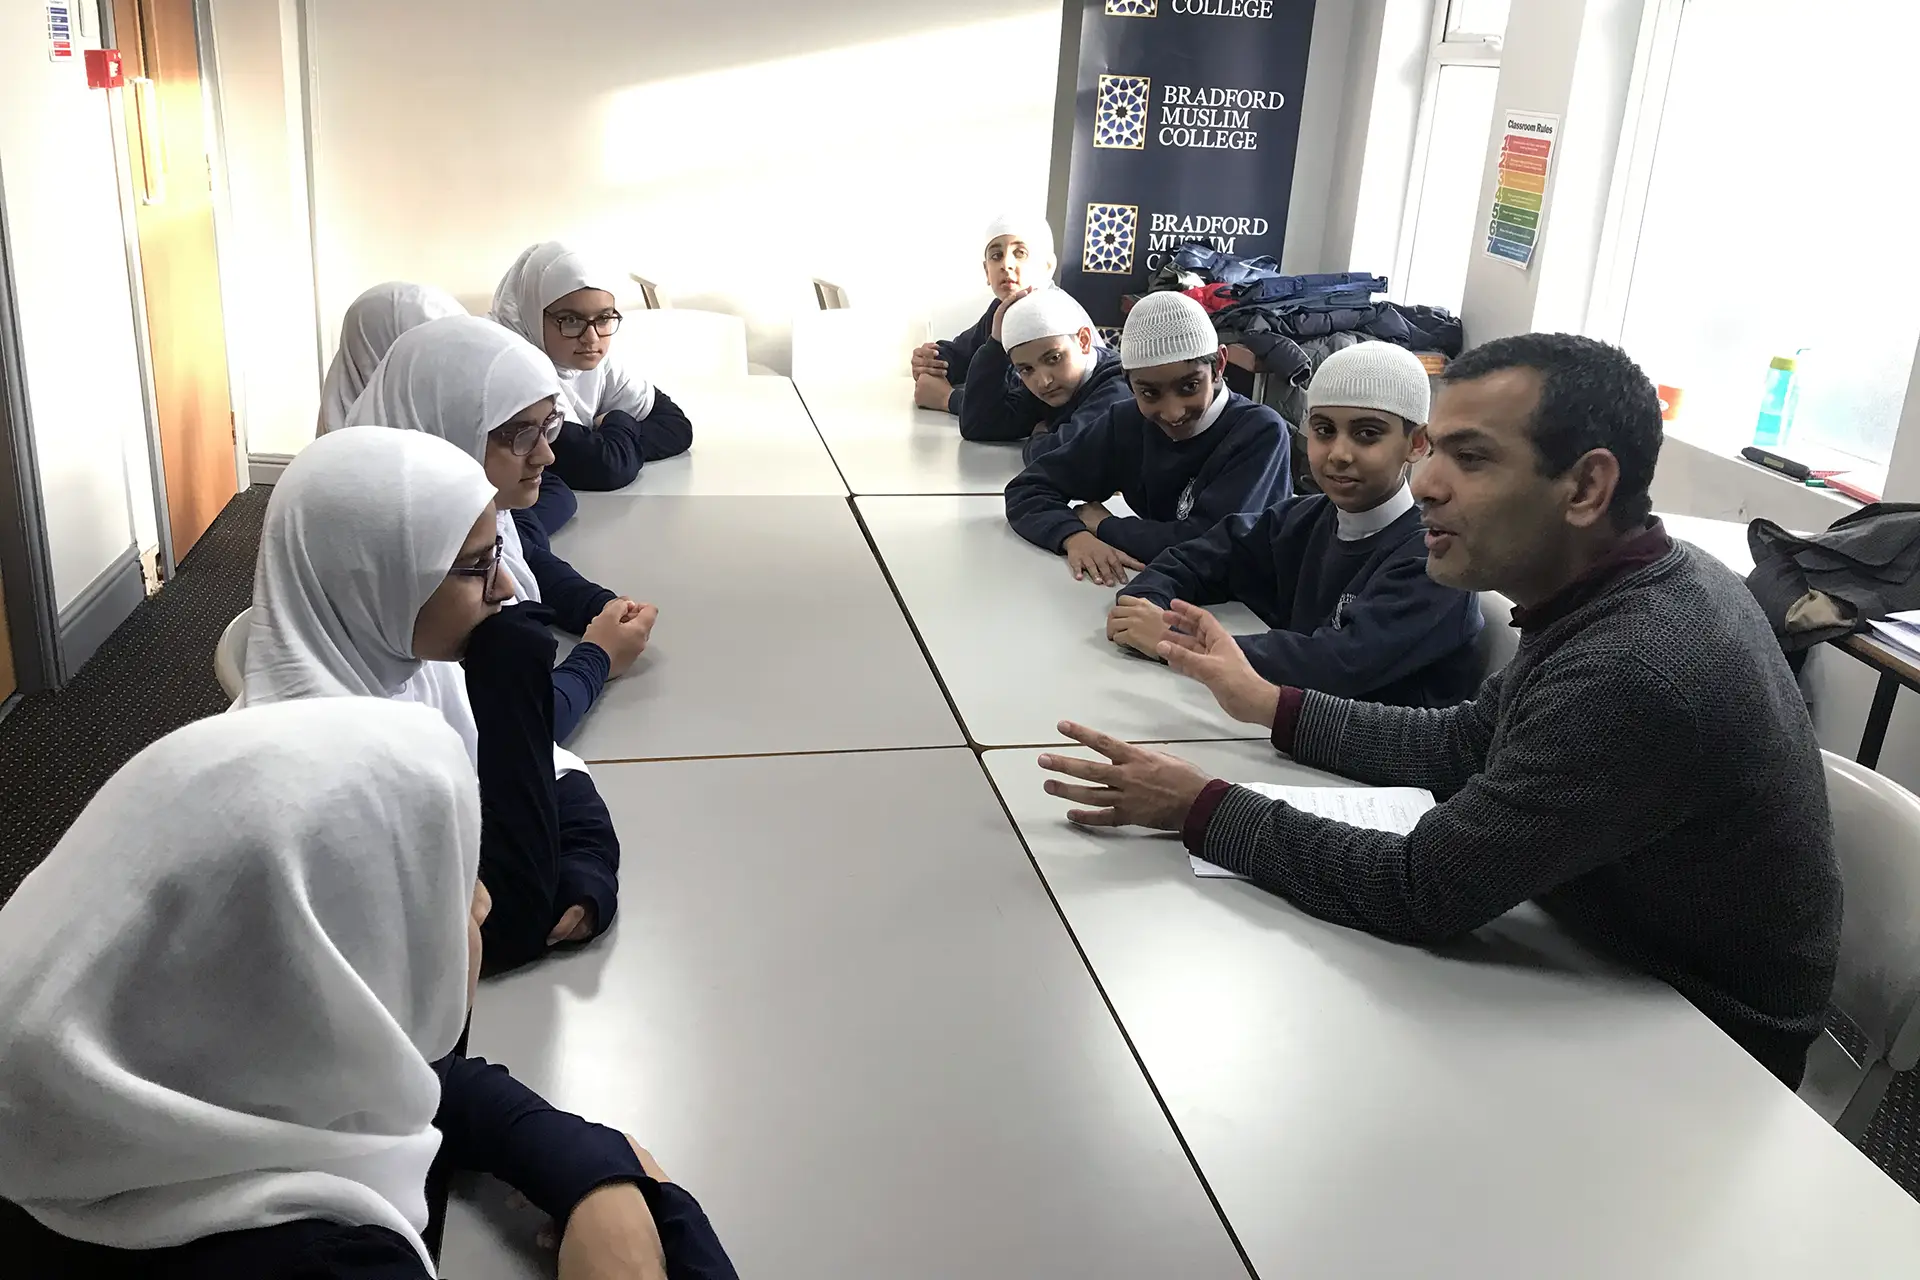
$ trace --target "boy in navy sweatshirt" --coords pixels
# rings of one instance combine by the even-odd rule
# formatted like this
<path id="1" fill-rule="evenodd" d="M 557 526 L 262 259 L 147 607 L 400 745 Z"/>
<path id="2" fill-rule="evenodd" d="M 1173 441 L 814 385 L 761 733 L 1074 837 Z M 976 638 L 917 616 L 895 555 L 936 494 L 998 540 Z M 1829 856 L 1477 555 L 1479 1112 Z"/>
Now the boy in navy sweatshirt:
<path id="1" fill-rule="evenodd" d="M 1075 579 L 1116 586 L 1172 546 L 1200 536 L 1229 515 L 1261 511 L 1290 492 L 1288 427 L 1275 411 L 1229 391 L 1223 379 L 1225 356 L 1209 317 L 1196 301 L 1177 292 L 1156 292 L 1139 300 L 1126 321 L 1119 354 L 1133 394 L 1034 460 L 1004 491 L 1009 524 L 1034 545 L 1065 556 Z M 1102 504 L 1118 491 L 1136 515 L 1115 517 Z"/>
<path id="2" fill-rule="evenodd" d="M 1132 582 L 1109 614 L 1108 638 L 1153 657 L 1171 626 L 1166 611 L 1175 599 L 1201 606 L 1234 599 L 1245 604 L 1273 629 L 1262 635 L 1237 637 L 1252 666 L 1269 680 L 1340 696 L 1398 705 L 1440 707 L 1471 698 L 1481 676 L 1474 641 L 1483 623 L 1475 596 L 1430 579 L 1420 513 L 1405 481 L 1409 461 L 1423 454 L 1430 395 L 1428 374 L 1411 353 L 1385 342 L 1369 342 L 1340 351 L 1323 362 L 1309 387 L 1308 457 L 1322 493 L 1283 501 L 1256 516 L 1233 515 L 1196 540 L 1169 549 Z"/>
<path id="3" fill-rule="evenodd" d="M 995 316 L 991 337 L 977 349 L 969 370 L 982 391 L 964 400 L 960 417 L 961 435 L 972 442 L 1018 441 L 1023 443 L 1023 460 L 1029 464 L 1119 403 L 1133 398 L 1117 353 L 1101 343 L 1085 310 L 1063 289 L 1043 286 L 1024 290 Z M 1006 393 L 996 397 L 984 393 L 986 387 L 1006 382 Z"/>
<path id="4" fill-rule="evenodd" d="M 991 338 L 997 316 L 1025 288 L 1049 283 L 1056 267 L 1051 228 L 1043 218 L 1002 216 L 990 223 L 986 231 L 983 269 L 994 298 L 977 322 L 968 330 L 950 340 L 924 344 L 913 352 L 911 361 L 916 406 L 962 416 L 966 385 L 971 384 L 996 400 L 1014 384 L 1012 372 L 1002 369 L 997 383 L 976 379 L 972 365 L 978 350 Z"/>

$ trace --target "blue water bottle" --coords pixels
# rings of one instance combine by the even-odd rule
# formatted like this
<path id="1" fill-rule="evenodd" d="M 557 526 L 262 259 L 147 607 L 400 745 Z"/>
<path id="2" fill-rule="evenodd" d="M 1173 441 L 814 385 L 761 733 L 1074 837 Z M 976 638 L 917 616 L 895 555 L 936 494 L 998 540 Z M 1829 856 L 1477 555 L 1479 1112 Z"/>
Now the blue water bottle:
<path id="1" fill-rule="evenodd" d="M 1773 449 L 1783 443 L 1791 428 L 1797 397 L 1795 393 L 1796 358 L 1783 356 L 1772 358 L 1753 439 L 1754 446 Z"/>

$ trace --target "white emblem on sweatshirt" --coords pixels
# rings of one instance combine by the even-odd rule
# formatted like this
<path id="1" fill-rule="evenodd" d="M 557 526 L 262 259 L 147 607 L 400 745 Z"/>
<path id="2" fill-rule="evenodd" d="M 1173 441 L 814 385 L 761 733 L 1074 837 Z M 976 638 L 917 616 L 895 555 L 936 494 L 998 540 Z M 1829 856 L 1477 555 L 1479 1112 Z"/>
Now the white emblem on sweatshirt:
<path id="1" fill-rule="evenodd" d="M 1192 514 L 1195 498 L 1194 490 L 1197 478 L 1190 480 L 1183 490 L 1176 508 L 1176 520 L 1185 520 Z"/>

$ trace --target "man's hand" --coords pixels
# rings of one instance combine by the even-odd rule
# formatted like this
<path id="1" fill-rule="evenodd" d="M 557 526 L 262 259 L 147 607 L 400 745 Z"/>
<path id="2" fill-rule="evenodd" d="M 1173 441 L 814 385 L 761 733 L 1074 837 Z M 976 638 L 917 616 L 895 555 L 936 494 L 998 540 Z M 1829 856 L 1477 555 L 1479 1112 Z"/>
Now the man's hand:
<path id="1" fill-rule="evenodd" d="M 666 1274 L 663 1244 L 645 1199 L 636 1184 L 625 1182 L 604 1185 L 587 1194 L 574 1208 L 561 1235 L 558 1257 L 558 1280 L 665 1280 Z"/>
<path id="2" fill-rule="evenodd" d="M 1088 531 L 1072 534 L 1065 542 L 1063 551 L 1076 581 L 1089 579 L 1099 586 L 1118 586 L 1127 581 L 1130 572 L 1145 568 L 1141 562 L 1100 540 Z"/>
<path id="3" fill-rule="evenodd" d="M 948 382 L 944 374 L 925 373 L 915 377 L 915 407 L 943 412 L 948 409 L 953 388 Z"/>
<path id="4" fill-rule="evenodd" d="M 1048 778 L 1044 787 L 1048 794 L 1097 808 L 1069 810 L 1067 817 L 1075 824 L 1093 827 L 1141 826 L 1161 831 L 1178 831 L 1211 776 L 1183 760 L 1129 744 L 1071 722 L 1061 722 L 1057 728 L 1064 735 L 1104 755 L 1108 761 L 1090 761 L 1047 753 L 1039 758 L 1041 768 L 1095 784 L 1087 787 Z"/>
<path id="5" fill-rule="evenodd" d="M 944 379 L 948 371 L 947 363 L 941 357 L 938 343 L 928 342 L 918 347 L 913 351 L 911 359 L 911 374 L 917 379 L 924 375 L 931 374 Z"/>
<path id="6" fill-rule="evenodd" d="M 1225 712 L 1238 721 L 1271 729 L 1278 710 L 1280 688 L 1260 676 L 1252 667 L 1237 639 L 1209 612 L 1180 600 L 1163 616 L 1170 629 L 1156 651 L 1176 671 L 1205 685 Z"/>
<path id="7" fill-rule="evenodd" d="M 1122 595 L 1110 611 L 1107 624 L 1107 638 L 1111 641 L 1126 646 L 1147 657 L 1158 660 L 1160 656 L 1159 646 L 1170 633 L 1166 612 L 1153 602 L 1130 596 Z"/>
<path id="8" fill-rule="evenodd" d="M 582 640 L 596 644 L 606 652 L 609 658 L 609 678 L 615 678 L 625 673 L 645 650 L 658 615 L 658 608 L 622 597 L 609 602 L 587 628 Z"/>
<path id="9" fill-rule="evenodd" d="M 596 932 L 595 912 L 589 904 L 576 904 L 565 911 L 550 933 L 546 944 L 550 947 L 566 943 L 579 943 L 591 940 Z"/>
<path id="10" fill-rule="evenodd" d="M 1001 343 L 1003 320 L 1008 309 L 1016 302 L 1034 292 L 1035 286 L 1026 286 L 997 305 L 991 325 L 991 337 L 994 342 Z"/>
<path id="11" fill-rule="evenodd" d="M 1076 507 L 1074 511 L 1089 532 L 1097 534 L 1101 523 L 1112 516 L 1102 503 L 1088 502 Z"/>

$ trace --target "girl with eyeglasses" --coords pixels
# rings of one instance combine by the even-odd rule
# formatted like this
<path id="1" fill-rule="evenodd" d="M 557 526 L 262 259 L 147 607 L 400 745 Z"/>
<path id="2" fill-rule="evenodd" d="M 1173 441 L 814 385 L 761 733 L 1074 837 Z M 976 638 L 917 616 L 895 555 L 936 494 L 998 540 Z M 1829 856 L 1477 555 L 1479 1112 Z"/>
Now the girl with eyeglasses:
<path id="1" fill-rule="evenodd" d="M 482 812 L 467 751 L 438 714 L 386 700 L 332 697 L 251 708 L 189 724 L 145 749 L 111 778 L 0 913 L 0 1016 L 8 1044 L 0 1068 L 0 1250 L 10 1276 L 196 1280 L 297 1275 L 315 1280 L 429 1280 L 448 1173 L 487 1172 L 512 1185 L 556 1222 L 559 1275 L 733 1280 L 734 1270 L 699 1205 L 625 1135 L 554 1108 L 500 1067 L 458 1051 L 478 972 L 489 896 L 477 881 Z M 452 520 L 411 525 L 416 547 L 446 552 L 468 522 L 464 504 Z M 480 479 L 447 467 L 439 497 L 481 498 Z"/>
<path id="2" fill-rule="evenodd" d="M 639 373 L 625 366 L 613 352 L 611 341 L 621 321 L 614 294 L 616 274 L 590 266 L 581 255 L 551 240 L 526 248 L 501 280 L 494 294 L 490 318 L 537 347 L 549 359 L 563 389 L 558 406 L 564 421 L 552 442 L 555 474 L 573 488 L 588 491 L 615 490 L 632 483 L 645 463 L 679 455 L 692 445 L 692 426 L 683 410 Z"/>

